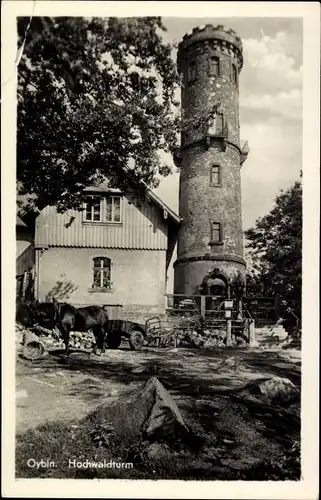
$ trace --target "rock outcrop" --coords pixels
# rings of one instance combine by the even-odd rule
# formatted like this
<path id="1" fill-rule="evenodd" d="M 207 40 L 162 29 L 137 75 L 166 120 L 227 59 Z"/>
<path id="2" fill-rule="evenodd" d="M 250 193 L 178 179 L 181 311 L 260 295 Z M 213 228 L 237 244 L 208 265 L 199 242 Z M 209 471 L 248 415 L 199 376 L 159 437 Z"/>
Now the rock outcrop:
<path id="1" fill-rule="evenodd" d="M 117 402 L 102 405 L 88 417 L 91 424 L 97 426 L 109 423 L 112 425 L 114 433 L 117 438 L 123 445 L 130 444 L 135 440 L 140 439 L 154 441 L 160 440 L 165 441 L 170 441 L 177 440 L 189 434 L 189 430 L 176 404 L 171 396 L 161 383 L 156 377 L 151 377 L 144 386 L 137 390 L 131 395 L 124 396 Z"/>
<path id="2" fill-rule="evenodd" d="M 245 395 L 249 395 L 265 401 L 270 402 L 279 400 L 280 401 L 289 402 L 293 400 L 298 397 L 299 391 L 293 382 L 288 379 L 283 377 L 274 376 L 271 377 L 255 381 L 248 384 L 242 391 Z"/>

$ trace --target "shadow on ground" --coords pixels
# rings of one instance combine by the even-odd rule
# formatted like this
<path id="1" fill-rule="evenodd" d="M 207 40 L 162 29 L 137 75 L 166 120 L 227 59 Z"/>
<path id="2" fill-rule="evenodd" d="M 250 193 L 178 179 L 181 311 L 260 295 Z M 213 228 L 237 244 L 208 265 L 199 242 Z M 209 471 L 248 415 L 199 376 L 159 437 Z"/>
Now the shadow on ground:
<path id="1" fill-rule="evenodd" d="M 43 371 L 61 370 L 72 377 L 73 383 L 66 387 L 68 399 L 79 398 L 99 404 L 103 402 L 109 382 L 111 387 L 121 387 L 121 394 L 116 391 L 115 400 L 155 375 L 175 399 L 185 421 L 194 431 L 205 438 L 208 452 L 215 450 L 216 470 L 206 471 L 202 463 L 199 470 L 197 464 L 190 472 L 186 472 L 186 479 L 237 479 L 242 471 L 257 467 L 262 467 L 252 479 L 259 479 L 271 469 L 262 465 L 267 459 L 274 461 L 288 453 L 293 444 L 300 441 L 300 404 L 299 397 L 290 403 L 267 405 L 259 401 L 245 400 L 238 394 L 243 385 L 239 370 L 243 368 L 256 373 L 258 378 L 268 375 L 286 376 L 300 388 L 300 367 L 284 361 L 274 353 L 225 350 L 223 355 L 209 350 L 190 350 L 186 352 L 178 353 L 161 350 L 152 350 L 136 352 L 128 349 L 123 349 L 117 352 L 107 351 L 104 357 L 89 356 L 87 352 L 75 351 L 67 358 L 60 349 L 53 351 L 44 359 L 31 365 Z M 234 355 L 239 359 L 241 366 L 234 370 L 215 374 L 215 364 Z M 271 471 L 270 479 L 286 479 L 281 467 L 274 478 Z M 77 377 L 79 373 L 85 376 L 80 382 Z M 168 478 L 179 478 L 173 471 L 173 476 Z M 26 370 L 31 364 L 25 362 Z M 299 471 L 297 476 L 292 479 L 299 479 Z"/>

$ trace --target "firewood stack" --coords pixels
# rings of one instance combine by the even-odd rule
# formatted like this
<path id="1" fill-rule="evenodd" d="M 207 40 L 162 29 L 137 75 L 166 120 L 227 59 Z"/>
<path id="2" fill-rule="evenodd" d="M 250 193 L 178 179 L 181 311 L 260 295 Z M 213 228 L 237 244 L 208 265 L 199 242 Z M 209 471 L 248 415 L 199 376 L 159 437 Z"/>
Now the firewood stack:
<path id="1" fill-rule="evenodd" d="M 194 347 L 220 347 L 224 346 L 224 341 L 226 334 L 224 330 L 212 329 L 210 330 L 198 330 L 188 331 L 181 340 L 181 344 L 185 343 L 193 346 Z"/>
<path id="2" fill-rule="evenodd" d="M 36 334 L 44 345 L 48 348 L 54 347 L 59 348 L 63 348 L 64 344 L 63 340 L 59 331 L 57 330 L 52 331 L 37 325 L 31 328 L 27 328 L 23 326 L 18 323 L 17 322 L 15 327 L 16 333 L 16 345 L 18 349 L 24 344 L 24 338 L 28 333 L 32 332 Z M 93 333 L 89 331 L 90 332 L 70 332 L 70 340 L 69 344 L 70 348 L 79 349 L 92 349 L 96 342 Z"/>
<path id="3" fill-rule="evenodd" d="M 69 345 L 71 348 L 88 349 L 92 349 L 96 343 L 95 338 L 92 332 L 71 332 L 70 335 L 70 341 Z"/>
<path id="4" fill-rule="evenodd" d="M 154 332 L 148 339 L 148 345 L 152 347 L 156 346 L 162 348 L 174 346 L 185 346 L 189 346 L 198 348 L 203 347 L 220 347 L 224 346 L 224 340 L 226 336 L 226 332 L 223 330 L 214 329 L 210 330 L 192 329 L 176 328 L 175 329 L 166 331 L 165 329 L 161 331 Z"/>

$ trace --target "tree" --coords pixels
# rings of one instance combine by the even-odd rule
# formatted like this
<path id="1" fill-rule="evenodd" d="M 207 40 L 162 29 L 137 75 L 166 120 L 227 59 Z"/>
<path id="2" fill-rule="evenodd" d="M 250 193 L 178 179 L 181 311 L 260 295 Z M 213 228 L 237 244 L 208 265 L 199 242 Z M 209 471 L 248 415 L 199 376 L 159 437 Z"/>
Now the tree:
<path id="1" fill-rule="evenodd" d="M 247 288 L 255 287 L 258 294 L 269 296 L 278 296 L 286 308 L 292 306 L 297 314 L 301 315 L 302 253 L 302 188 L 301 181 L 297 181 L 287 190 L 281 193 L 275 200 L 275 204 L 270 213 L 256 221 L 255 227 L 244 232 L 247 242 L 246 246 L 249 250 L 249 256 L 252 262 L 252 268 L 248 270 Z"/>
<path id="2" fill-rule="evenodd" d="M 175 65 L 171 57 L 171 45 L 164 43 L 161 35 L 165 29 L 160 17 L 128 18 L 61 18 L 34 17 L 28 30 L 29 19 L 19 17 L 18 24 L 19 45 L 26 39 L 24 50 L 18 69 L 17 180 L 21 194 L 32 194 L 32 204 L 39 210 L 48 205 L 55 205 L 60 213 L 69 209 L 79 209 L 83 199 L 83 189 L 108 177 L 111 186 L 124 187 L 128 181 L 126 168 L 134 182 L 152 187 L 158 186 L 159 176 L 169 175 L 171 168 L 160 161 L 160 151 L 174 154 L 177 150 L 177 135 L 179 119 L 175 111 L 179 108 L 174 96 L 179 80 Z"/>

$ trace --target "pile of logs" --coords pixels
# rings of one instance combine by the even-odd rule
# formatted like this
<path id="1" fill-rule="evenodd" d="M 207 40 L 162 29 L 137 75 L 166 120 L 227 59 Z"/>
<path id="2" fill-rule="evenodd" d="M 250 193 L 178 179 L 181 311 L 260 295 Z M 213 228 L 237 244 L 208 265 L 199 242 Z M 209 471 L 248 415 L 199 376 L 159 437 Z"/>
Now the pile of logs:
<path id="1" fill-rule="evenodd" d="M 44 346 L 48 348 L 54 347 L 59 348 L 64 348 L 64 343 L 59 331 L 57 330 L 52 331 L 38 325 L 31 328 L 27 328 L 23 326 L 16 322 L 16 345 L 19 346 L 23 345 L 25 343 L 24 339 L 26 335 L 32 332 L 36 335 Z M 95 338 L 92 332 L 70 332 L 70 340 L 69 345 L 71 348 L 88 349 L 92 349 L 95 344 Z"/>
<path id="2" fill-rule="evenodd" d="M 205 330 L 189 328 L 175 328 L 171 330 L 171 329 L 154 332 L 149 337 L 147 342 L 149 346 L 154 346 L 163 348 L 168 347 L 189 346 L 198 348 L 203 347 L 220 347 L 224 346 L 224 340 L 226 336 L 226 331 L 217 329 L 209 330 Z"/>
<path id="3" fill-rule="evenodd" d="M 187 343 L 196 347 L 220 347 L 224 346 L 224 340 L 226 336 L 226 332 L 224 330 L 213 329 L 209 330 L 200 330 L 188 332 L 187 333 L 182 340 L 182 343 Z"/>
<path id="4" fill-rule="evenodd" d="M 95 338 L 92 332 L 71 332 L 70 335 L 70 340 L 69 345 L 71 348 L 88 349 L 92 349 L 96 342 L 95 343 Z"/>

